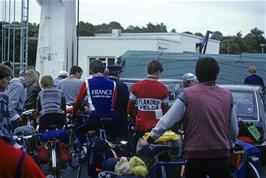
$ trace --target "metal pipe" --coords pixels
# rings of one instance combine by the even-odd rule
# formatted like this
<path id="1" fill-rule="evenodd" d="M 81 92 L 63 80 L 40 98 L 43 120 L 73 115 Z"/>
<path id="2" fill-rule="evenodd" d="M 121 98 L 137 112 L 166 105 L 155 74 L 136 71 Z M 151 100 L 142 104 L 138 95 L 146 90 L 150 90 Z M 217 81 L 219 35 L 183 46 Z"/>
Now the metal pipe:
<path id="1" fill-rule="evenodd" d="M 77 27 L 76 31 L 77 39 L 76 52 L 77 64 L 76 65 L 80 64 L 79 63 L 79 15 L 80 5 L 80 1 L 78 0 L 77 15 Z"/>
<path id="2" fill-rule="evenodd" d="M 16 44 L 15 46 L 16 42 L 15 38 L 16 36 L 16 30 L 17 29 L 13 28 L 13 56 L 12 61 L 14 66 L 15 58 L 15 53 L 16 47 L 15 49 Z M 16 5 L 16 0 L 14 0 L 14 10 L 13 23 L 15 24 L 16 11 L 16 7 L 15 3 Z M 14 70 L 15 70 L 13 66 L 13 73 L 14 75 Z"/>
<path id="3" fill-rule="evenodd" d="M 26 39 L 25 40 L 26 43 L 25 46 L 26 44 L 25 53 L 26 51 L 25 56 L 25 64 L 28 68 L 28 24 L 29 10 L 29 0 L 27 0 L 27 11 L 26 24 L 25 23 L 26 27 L 26 37 L 25 35 Z"/>
<path id="4" fill-rule="evenodd" d="M 11 30 L 9 25 L 8 27 L 8 40 L 7 55 L 7 60 L 10 61 L 10 34 Z M 11 0 L 9 0 L 9 10 L 8 15 L 9 13 L 8 22 L 10 26 L 11 23 Z"/>
<path id="5" fill-rule="evenodd" d="M 20 70 L 22 70 L 23 56 L 23 45 L 24 47 L 23 42 L 23 30 L 22 26 L 23 20 L 23 4 L 24 0 L 22 0 L 21 3 L 21 22 L 20 23 L 21 27 L 20 32 L 21 32 L 20 37 Z"/>

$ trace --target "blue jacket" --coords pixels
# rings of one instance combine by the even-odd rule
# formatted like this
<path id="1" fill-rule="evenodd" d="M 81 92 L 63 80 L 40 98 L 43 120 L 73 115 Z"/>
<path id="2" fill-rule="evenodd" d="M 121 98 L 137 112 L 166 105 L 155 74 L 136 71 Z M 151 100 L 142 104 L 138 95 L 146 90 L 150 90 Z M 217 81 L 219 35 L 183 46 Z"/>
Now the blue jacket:
<path id="1" fill-rule="evenodd" d="M 127 85 L 119 80 L 113 77 L 110 77 L 110 79 L 115 81 L 116 82 L 117 90 L 116 107 L 115 105 L 113 116 L 113 137 L 119 137 L 125 139 L 127 139 L 128 135 L 128 122 L 127 109 L 129 98 L 129 91 Z M 117 127 L 118 126 L 122 129 L 117 129 Z"/>
<path id="2" fill-rule="evenodd" d="M 13 121 L 19 118 L 24 108 L 24 106 L 26 98 L 26 86 L 25 79 L 24 77 L 21 77 L 17 78 L 13 78 L 8 86 L 8 87 L 5 92 L 9 98 L 9 118 L 12 122 Z"/>
<path id="3" fill-rule="evenodd" d="M 263 87 L 264 90 L 265 88 L 265 86 L 262 78 L 259 76 L 255 74 L 251 74 L 251 75 L 245 78 L 244 83 L 245 84 L 258 85 Z"/>

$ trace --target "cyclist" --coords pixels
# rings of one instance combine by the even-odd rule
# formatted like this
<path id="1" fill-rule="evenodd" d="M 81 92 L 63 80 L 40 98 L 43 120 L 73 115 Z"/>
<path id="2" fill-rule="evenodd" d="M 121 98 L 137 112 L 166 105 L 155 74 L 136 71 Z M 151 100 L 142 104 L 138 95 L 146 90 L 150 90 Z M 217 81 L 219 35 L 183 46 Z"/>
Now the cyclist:
<path id="1" fill-rule="evenodd" d="M 146 78 L 143 80 L 134 84 L 131 88 L 130 93 L 128 112 L 131 117 L 134 118 L 136 123 L 135 126 L 136 133 L 138 138 L 142 136 L 144 132 L 149 131 L 155 126 L 158 121 L 162 116 L 168 109 L 169 97 L 169 93 L 167 87 L 158 81 L 163 70 L 162 64 L 157 60 L 151 60 L 147 66 L 147 70 L 148 74 Z M 137 106 L 137 113 L 136 110 L 136 104 Z"/>
<path id="2" fill-rule="evenodd" d="M 52 76 L 48 75 L 44 75 L 41 79 L 40 83 L 41 85 L 42 91 L 39 93 L 37 106 L 39 117 L 39 131 L 42 131 L 48 129 L 50 125 L 55 125 L 59 127 L 62 127 L 65 121 L 65 117 L 66 105 L 65 98 L 62 90 L 57 89 L 53 87 L 53 80 Z"/>
<path id="3" fill-rule="evenodd" d="M 113 120 L 114 118 L 113 127 L 114 127 L 112 135 L 115 137 L 117 136 L 123 139 L 128 139 L 128 121 L 127 108 L 129 97 L 129 92 L 128 88 L 126 84 L 119 80 L 120 76 L 120 74 L 122 71 L 122 66 L 120 65 L 115 64 L 113 65 L 108 66 L 109 74 L 109 79 L 110 79 L 116 82 L 117 88 L 117 93 L 116 108 L 115 106 L 114 111 Z M 117 126 L 118 125 L 122 126 L 120 128 L 122 129 L 115 129 Z"/>
<path id="4" fill-rule="evenodd" d="M 12 138 L 12 135 L 10 129 L 10 121 L 8 117 L 9 113 L 8 108 L 8 97 L 3 91 L 6 89 L 11 78 L 12 73 L 10 69 L 4 65 L 0 64 L 0 149 L 0 155 L 1 159 L 0 164 L 0 177 L 7 178 L 13 178 L 17 177 L 26 178 L 37 178 L 35 177 L 46 178 L 36 163 L 26 153 L 21 150 L 16 148 L 15 143 Z"/>
<path id="5" fill-rule="evenodd" d="M 184 157 L 187 158 L 186 174 L 186 178 L 193 178 L 197 177 L 202 178 L 208 175 L 212 178 L 221 178 L 230 177 L 229 160 L 229 156 L 231 144 L 235 142 L 238 134 L 238 130 L 237 119 L 233 105 L 232 97 L 230 92 L 221 88 L 216 86 L 215 82 L 219 73 L 219 66 L 216 60 L 210 57 L 201 57 L 197 61 L 195 70 L 199 83 L 191 87 L 185 88 L 183 93 L 180 94 L 178 98 L 167 113 L 166 113 L 152 130 L 150 137 L 146 140 L 141 140 L 140 145 L 144 146 L 152 142 L 178 121 L 184 117 L 185 128 L 184 151 Z"/>
<path id="6" fill-rule="evenodd" d="M 115 81 L 108 79 L 103 75 L 104 67 L 103 63 L 99 60 L 93 60 L 90 64 L 90 69 L 93 76 L 92 78 L 85 80 L 82 84 L 74 105 L 74 113 L 76 113 L 81 106 L 83 101 L 86 96 L 88 96 L 88 104 L 89 102 L 91 112 L 87 120 L 84 122 L 79 123 L 77 127 L 81 128 L 75 133 L 82 144 L 86 144 L 86 136 L 80 130 L 89 130 L 96 129 L 100 127 L 100 119 L 104 117 L 112 118 L 113 114 L 113 110 L 115 106 L 116 100 L 116 85 Z M 111 128 L 112 128 L 111 123 L 106 124 L 106 128 L 107 134 L 112 133 Z"/>

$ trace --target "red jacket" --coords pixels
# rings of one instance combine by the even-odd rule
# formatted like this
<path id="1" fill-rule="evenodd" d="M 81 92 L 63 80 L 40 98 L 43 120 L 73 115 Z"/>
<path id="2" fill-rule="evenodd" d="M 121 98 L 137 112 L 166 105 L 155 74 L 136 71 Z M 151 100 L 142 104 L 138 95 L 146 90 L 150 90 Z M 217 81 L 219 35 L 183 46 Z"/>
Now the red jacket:
<path id="1" fill-rule="evenodd" d="M 19 161 L 22 155 L 22 151 L 14 148 L 1 139 L 0 140 L 0 178 L 15 178 L 15 176 L 17 169 Z M 29 155 L 26 154 L 25 159 L 24 159 L 20 178 L 45 178 L 45 176 L 36 163 L 31 159 Z"/>
<path id="2" fill-rule="evenodd" d="M 131 113 L 135 111 L 132 111 L 135 106 L 136 103 L 137 105 L 136 124 L 136 130 L 139 131 L 145 132 L 146 131 L 150 131 L 156 124 L 162 115 L 162 114 L 166 112 L 168 108 L 169 97 L 169 92 L 166 86 L 156 80 L 149 79 L 145 79 L 145 80 L 135 83 L 131 88 L 130 95 L 129 107 L 128 107 L 130 115 Z"/>

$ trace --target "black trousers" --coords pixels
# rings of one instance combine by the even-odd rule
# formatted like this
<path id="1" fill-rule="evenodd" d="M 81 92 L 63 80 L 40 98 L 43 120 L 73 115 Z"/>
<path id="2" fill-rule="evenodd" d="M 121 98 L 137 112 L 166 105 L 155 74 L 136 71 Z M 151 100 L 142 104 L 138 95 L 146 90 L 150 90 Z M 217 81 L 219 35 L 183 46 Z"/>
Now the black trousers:
<path id="1" fill-rule="evenodd" d="M 186 178 L 206 178 L 207 174 L 210 178 L 230 178 L 229 158 L 227 157 L 219 157 L 221 158 L 202 159 L 189 159 L 188 158 L 185 172 Z"/>

